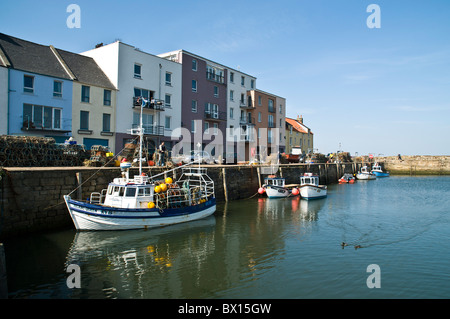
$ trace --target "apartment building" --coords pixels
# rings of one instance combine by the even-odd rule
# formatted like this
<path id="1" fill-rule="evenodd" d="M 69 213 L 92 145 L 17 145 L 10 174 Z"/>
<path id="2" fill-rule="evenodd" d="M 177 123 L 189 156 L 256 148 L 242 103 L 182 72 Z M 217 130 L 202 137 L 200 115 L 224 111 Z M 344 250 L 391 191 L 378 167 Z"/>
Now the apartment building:
<path id="1" fill-rule="evenodd" d="M 125 144 L 137 138 L 131 134 L 130 130 L 137 127 L 140 122 L 141 107 L 143 100 L 145 105 L 142 109 L 145 140 L 146 145 L 151 155 L 161 142 L 165 141 L 166 147 L 170 150 L 175 142 L 179 139 L 179 135 L 172 141 L 172 134 L 175 129 L 181 126 L 181 70 L 181 64 L 144 52 L 137 48 L 119 41 L 110 44 L 98 46 L 94 49 L 81 54 L 93 58 L 117 89 L 116 98 L 115 143 L 116 153 L 123 149 Z"/>

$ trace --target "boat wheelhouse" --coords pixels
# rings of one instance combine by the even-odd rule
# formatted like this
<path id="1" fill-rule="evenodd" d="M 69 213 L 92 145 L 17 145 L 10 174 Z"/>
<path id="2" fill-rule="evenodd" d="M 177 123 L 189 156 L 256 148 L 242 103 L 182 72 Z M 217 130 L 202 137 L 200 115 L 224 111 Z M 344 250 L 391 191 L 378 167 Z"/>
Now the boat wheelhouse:
<path id="1" fill-rule="evenodd" d="M 356 178 L 359 180 L 372 180 L 376 179 L 376 175 L 370 172 L 367 166 L 363 166 L 360 171 L 360 172 L 357 173 Z"/>
<path id="2" fill-rule="evenodd" d="M 382 166 L 377 163 L 375 163 L 372 168 L 371 173 L 377 176 L 378 177 L 389 177 L 390 175 L 390 173 L 386 171 L 383 171 Z"/>

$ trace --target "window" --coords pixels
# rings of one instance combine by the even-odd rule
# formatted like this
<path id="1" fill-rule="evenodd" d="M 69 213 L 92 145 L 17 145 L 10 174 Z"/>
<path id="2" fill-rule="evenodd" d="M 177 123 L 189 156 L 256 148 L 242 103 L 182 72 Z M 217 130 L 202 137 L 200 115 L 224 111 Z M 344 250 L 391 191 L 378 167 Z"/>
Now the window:
<path id="1" fill-rule="evenodd" d="M 153 114 L 144 114 L 146 113 L 142 114 L 142 118 L 143 126 L 145 130 L 145 133 L 151 134 L 156 133 L 156 129 L 153 125 Z M 140 124 L 140 113 L 138 112 L 133 112 L 133 127 L 138 127 Z"/>
<path id="2" fill-rule="evenodd" d="M 234 126 L 232 125 L 230 125 L 229 132 L 229 136 L 233 136 L 234 132 Z"/>
<path id="3" fill-rule="evenodd" d="M 141 70 L 142 66 L 139 64 L 135 64 L 134 67 L 134 77 L 140 79 L 141 79 Z"/>
<path id="4" fill-rule="evenodd" d="M 272 143 L 272 130 L 269 129 L 268 132 L 268 143 Z"/>
<path id="5" fill-rule="evenodd" d="M 214 127 L 213 132 L 213 134 L 217 135 L 218 133 L 218 123 L 213 123 L 213 129 Z"/>
<path id="6" fill-rule="evenodd" d="M 194 59 L 192 61 L 192 69 L 193 71 L 197 71 L 197 61 L 198 60 Z"/>
<path id="7" fill-rule="evenodd" d="M 209 124 L 210 123 L 206 122 L 204 124 L 204 132 L 205 134 L 209 134 Z"/>
<path id="8" fill-rule="evenodd" d="M 192 80 L 192 92 L 197 92 L 197 82 L 196 80 Z"/>
<path id="9" fill-rule="evenodd" d="M 154 92 L 145 89 L 135 88 L 134 89 L 134 97 L 142 97 L 147 100 L 148 100 L 152 97 Z"/>
<path id="10" fill-rule="evenodd" d="M 191 132 L 194 133 L 196 132 L 196 125 L 195 120 L 191 120 Z"/>
<path id="11" fill-rule="evenodd" d="M 24 92 L 27 93 L 34 93 L 34 77 L 32 76 L 24 75 Z"/>
<path id="12" fill-rule="evenodd" d="M 216 86 L 214 86 L 214 97 L 219 97 L 219 88 Z"/>
<path id="13" fill-rule="evenodd" d="M 244 86 L 245 86 L 245 77 L 243 76 L 241 76 L 241 85 Z"/>
<path id="14" fill-rule="evenodd" d="M 234 72 L 230 72 L 230 82 L 233 83 L 234 83 Z"/>
<path id="15" fill-rule="evenodd" d="M 84 86 L 83 84 L 82 88 L 81 97 L 81 102 L 88 103 L 90 102 L 90 87 L 88 86 Z"/>
<path id="16" fill-rule="evenodd" d="M 280 105 L 279 108 L 279 113 L 282 114 L 282 105 Z"/>
<path id="17" fill-rule="evenodd" d="M 103 105 L 107 106 L 111 106 L 111 90 L 106 90 L 105 88 L 104 93 L 104 98 Z"/>
<path id="18" fill-rule="evenodd" d="M 53 97 L 56 97 L 61 98 L 62 96 L 62 82 L 60 81 L 54 81 L 53 90 Z"/>
<path id="19" fill-rule="evenodd" d="M 230 108 L 230 115 L 229 113 L 230 119 L 233 119 L 234 115 L 234 108 Z"/>
<path id="20" fill-rule="evenodd" d="M 165 129 L 171 129 L 171 117 L 169 116 L 165 116 Z"/>
<path id="21" fill-rule="evenodd" d="M 170 94 L 166 94 L 165 97 L 165 107 L 166 107 L 170 108 L 171 106 L 171 96 Z"/>
<path id="22" fill-rule="evenodd" d="M 230 90 L 230 101 L 234 101 L 234 91 L 232 90 Z"/>
<path id="23" fill-rule="evenodd" d="M 125 196 L 128 197 L 135 197 L 136 193 L 136 188 L 134 187 L 127 187 L 126 189 Z"/>
<path id="24" fill-rule="evenodd" d="M 272 99 L 269 99 L 268 102 L 268 106 L 269 112 L 275 113 L 274 102 Z"/>
<path id="25" fill-rule="evenodd" d="M 171 86 L 172 84 L 172 73 L 166 72 L 165 82 L 167 86 L 168 85 Z"/>
<path id="26" fill-rule="evenodd" d="M 255 83 L 254 79 L 251 79 L 251 89 L 254 89 Z"/>
<path id="27" fill-rule="evenodd" d="M 80 111 L 80 129 L 83 130 L 89 130 L 89 112 L 87 111 Z"/>
<path id="28" fill-rule="evenodd" d="M 269 128 L 275 127 L 274 126 L 274 124 L 273 115 L 268 115 L 268 124 Z"/>
<path id="29" fill-rule="evenodd" d="M 262 120 L 262 113 L 260 112 L 258 112 L 258 122 L 261 122 Z"/>
<path id="30" fill-rule="evenodd" d="M 193 113 L 197 113 L 197 102 L 196 100 L 192 100 L 191 105 L 191 109 Z"/>
<path id="31" fill-rule="evenodd" d="M 262 104 L 262 99 L 260 95 L 258 97 L 258 105 L 261 106 Z"/>
<path id="32" fill-rule="evenodd" d="M 56 130 L 61 129 L 61 123 L 62 109 L 44 106 L 25 104 L 23 106 L 23 127 L 28 128 L 52 129 Z"/>
<path id="33" fill-rule="evenodd" d="M 110 132 L 111 130 L 110 124 L 111 116 L 110 114 L 104 113 L 103 116 L 103 126 L 102 131 L 105 132 Z"/>

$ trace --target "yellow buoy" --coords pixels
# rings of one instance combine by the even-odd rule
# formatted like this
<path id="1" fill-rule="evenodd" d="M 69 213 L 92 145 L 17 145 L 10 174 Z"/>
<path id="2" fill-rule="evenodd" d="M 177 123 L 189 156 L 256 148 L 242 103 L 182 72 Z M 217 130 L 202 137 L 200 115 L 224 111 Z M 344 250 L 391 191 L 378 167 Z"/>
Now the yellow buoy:
<path id="1" fill-rule="evenodd" d="M 157 193 L 160 193 L 161 191 L 161 187 L 160 186 L 156 186 L 154 190 L 156 194 Z"/>
<path id="2" fill-rule="evenodd" d="M 162 183 L 159 187 L 161 188 L 161 192 L 162 190 L 163 192 L 167 190 L 167 185 L 163 183 L 163 185 Z"/>
<path id="3" fill-rule="evenodd" d="M 173 182 L 172 178 L 169 177 L 165 179 L 165 183 L 168 184 L 172 184 Z"/>
<path id="4" fill-rule="evenodd" d="M 155 207 L 155 204 L 153 202 L 149 202 L 147 206 L 148 206 L 149 209 L 151 209 Z"/>

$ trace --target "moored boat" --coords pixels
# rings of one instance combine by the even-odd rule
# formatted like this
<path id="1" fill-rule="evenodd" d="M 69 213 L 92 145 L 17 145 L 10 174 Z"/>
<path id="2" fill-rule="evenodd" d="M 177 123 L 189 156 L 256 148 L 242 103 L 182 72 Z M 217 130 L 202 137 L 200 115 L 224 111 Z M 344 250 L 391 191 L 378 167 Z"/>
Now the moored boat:
<path id="1" fill-rule="evenodd" d="M 360 171 L 356 174 L 356 178 L 359 180 L 372 180 L 376 179 L 376 175 L 370 172 L 367 166 L 363 166 Z"/>
<path id="2" fill-rule="evenodd" d="M 285 179 L 281 177 L 276 177 L 271 175 L 265 179 L 264 183 L 258 191 L 258 193 L 262 194 L 266 194 L 268 198 L 284 198 L 290 196 L 296 196 L 299 194 L 298 189 L 294 186 L 298 185 L 285 185 Z"/>
<path id="3" fill-rule="evenodd" d="M 207 169 L 199 166 L 194 166 L 190 163 L 150 177 L 142 173 L 142 149 L 144 132 L 142 111 L 143 105 L 141 107 L 140 128 L 131 130 L 131 134 L 138 135 L 140 139 L 139 156 L 139 175 L 129 178 L 129 171 L 132 163 L 124 160 L 120 165 L 122 172 L 122 176 L 113 180 L 101 193 L 93 192 L 87 201 L 75 200 L 65 194 L 64 199 L 74 224 L 77 230 L 117 230 L 144 229 L 165 226 L 204 218 L 213 214 L 216 209 L 216 203 L 213 180 L 207 174 Z M 167 174 L 181 169 L 181 175 L 175 183 L 170 177 L 164 178 Z"/>
<path id="4" fill-rule="evenodd" d="M 383 171 L 382 166 L 377 163 L 375 163 L 372 168 L 371 173 L 377 176 L 378 177 L 389 177 L 390 175 L 390 173 L 386 171 Z"/>
<path id="5" fill-rule="evenodd" d="M 352 174 L 346 173 L 337 181 L 341 184 L 348 183 L 353 184 L 355 182 L 355 178 Z"/>
<path id="6" fill-rule="evenodd" d="M 319 185 L 319 177 L 310 173 L 306 173 L 300 177 L 300 184 L 299 188 L 301 197 L 308 200 L 311 199 L 316 199 L 323 198 L 327 196 L 327 186 L 323 185 Z"/>

